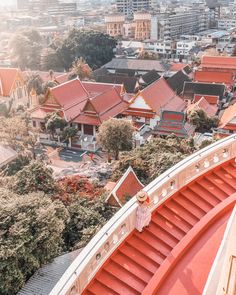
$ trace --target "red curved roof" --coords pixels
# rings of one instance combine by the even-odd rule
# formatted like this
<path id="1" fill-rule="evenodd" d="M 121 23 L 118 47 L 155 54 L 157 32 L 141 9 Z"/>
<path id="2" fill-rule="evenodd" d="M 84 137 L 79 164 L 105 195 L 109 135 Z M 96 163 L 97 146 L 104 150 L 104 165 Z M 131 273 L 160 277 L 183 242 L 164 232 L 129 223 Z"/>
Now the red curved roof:
<path id="1" fill-rule="evenodd" d="M 141 233 L 135 230 L 129 236 L 108 259 L 82 294 L 121 294 L 125 295 L 136 294 L 182 294 L 201 294 L 225 229 L 226 223 L 231 210 L 236 201 L 236 162 L 232 160 L 214 169 L 193 181 L 176 193 L 162 204 L 152 215 L 151 225 Z"/>

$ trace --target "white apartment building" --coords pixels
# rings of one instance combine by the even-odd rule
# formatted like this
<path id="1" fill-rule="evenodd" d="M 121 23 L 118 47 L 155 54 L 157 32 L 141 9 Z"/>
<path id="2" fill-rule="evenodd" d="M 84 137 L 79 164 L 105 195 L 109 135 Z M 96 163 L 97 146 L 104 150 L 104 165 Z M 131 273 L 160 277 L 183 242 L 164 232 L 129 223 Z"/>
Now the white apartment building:
<path id="1" fill-rule="evenodd" d="M 116 0 L 117 11 L 121 13 L 127 17 L 132 17 L 134 12 L 136 12 L 144 10 L 148 10 L 151 8 L 153 1 L 151 0 Z"/>
<path id="2" fill-rule="evenodd" d="M 222 19 L 218 19 L 218 29 L 227 30 L 234 28 L 236 28 L 236 18 L 220 18 Z"/>
<path id="3" fill-rule="evenodd" d="M 189 56 L 190 51 L 194 46 L 195 48 L 196 42 L 194 41 L 185 41 L 181 40 L 183 41 L 178 41 L 176 45 L 176 52 L 177 56 L 183 55 L 185 56 Z"/>
<path id="4" fill-rule="evenodd" d="M 158 41 L 149 41 L 145 42 L 145 47 L 144 45 L 145 50 L 153 51 L 153 52 L 157 53 L 162 56 L 170 57 L 173 51 L 174 47 L 174 42 L 170 41 L 167 41 L 162 40 Z"/>
<path id="5" fill-rule="evenodd" d="M 209 21 L 208 13 L 203 10 L 201 11 L 198 10 L 194 11 L 193 10 L 188 12 L 183 13 L 169 14 L 161 14 L 153 15 L 151 19 L 151 39 L 156 40 L 168 40 L 179 39 L 181 35 L 185 34 L 186 35 L 192 35 L 201 31 L 208 29 Z"/>

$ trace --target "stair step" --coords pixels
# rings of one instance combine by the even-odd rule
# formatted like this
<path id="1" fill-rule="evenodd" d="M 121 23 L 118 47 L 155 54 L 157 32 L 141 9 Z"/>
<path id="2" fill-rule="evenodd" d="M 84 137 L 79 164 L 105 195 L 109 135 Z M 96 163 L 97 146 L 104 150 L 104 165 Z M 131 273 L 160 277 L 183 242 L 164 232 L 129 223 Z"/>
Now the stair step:
<path id="1" fill-rule="evenodd" d="M 158 226 L 159 226 L 166 231 L 172 234 L 176 239 L 181 240 L 186 233 L 181 229 L 176 226 L 175 224 L 168 220 L 164 217 L 159 214 L 155 213 L 157 214 L 153 214 L 152 218 L 152 222 L 153 222 Z"/>
<path id="2" fill-rule="evenodd" d="M 124 278 L 120 278 L 120 279 L 116 277 L 109 272 L 103 269 L 96 279 L 103 284 L 104 284 L 109 288 L 113 290 L 117 293 L 119 294 L 136 295 L 137 295 L 141 293 L 126 284 L 122 281 L 123 279 Z M 99 293 L 96 295 L 100 295 Z"/>
<path id="3" fill-rule="evenodd" d="M 176 204 L 175 200 L 172 200 L 168 202 L 167 207 L 172 211 L 183 218 L 183 219 L 188 221 L 193 227 L 195 223 L 199 221 L 199 219 L 194 216 L 191 212 L 191 206 L 188 210 L 177 203 Z"/>
<path id="4" fill-rule="evenodd" d="M 192 228 L 191 224 L 190 224 L 186 221 L 184 221 L 181 217 L 176 214 L 175 214 L 164 205 L 158 213 L 170 221 L 172 221 L 172 222 L 186 233 Z"/>
<path id="5" fill-rule="evenodd" d="M 212 193 L 207 190 L 207 188 L 203 187 L 200 183 L 196 183 L 196 184 L 191 185 L 191 187 L 187 189 L 187 193 L 191 195 L 191 197 L 194 201 L 194 203 L 207 213 L 210 210 L 216 205 L 220 202 L 220 200 L 214 196 L 213 197 Z M 188 199 L 188 195 L 185 194 L 185 195 Z"/>
<path id="6" fill-rule="evenodd" d="M 134 289 L 136 291 L 140 293 L 142 292 L 142 291 L 145 287 L 146 283 L 136 276 L 134 275 L 130 272 L 116 263 L 112 260 L 111 260 L 109 264 L 106 265 L 103 269 L 115 277 L 119 280 L 122 280 L 122 282 Z"/>
<path id="7" fill-rule="evenodd" d="M 216 186 L 219 190 L 223 191 L 226 195 L 226 197 L 230 195 L 236 191 L 227 183 L 228 182 L 222 180 L 222 179 L 217 176 L 213 174 L 210 175 L 205 179 L 209 182 Z"/>
<path id="8" fill-rule="evenodd" d="M 115 262 L 122 267 L 127 271 L 131 273 L 135 276 L 139 278 L 146 284 L 148 283 L 153 274 L 152 273 L 148 271 L 136 262 L 133 261 L 123 254 L 119 252 L 115 256 L 110 259 Z"/>
<path id="9" fill-rule="evenodd" d="M 223 167 L 223 169 L 233 176 L 235 179 L 236 177 L 236 167 L 231 163 L 228 165 Z"/>
<path id="10" fill-rule="evenodd" d="M 95 279 L 94 283 L 89 287 L 88 291 L 82 294 L 85 295 L 89 295 L 91 294 L 96 295 L 100 294 L 113 295 L 119 295 L 119 293 L 114 291 L 114 290 L 105 285 L 96 279 Z M 87 293 L 88 292 L 90 293 Z"/>
<path id="11" fill-rule="evenodd" d="M 203 187 L 204 187 L 215 196 L 220 200 L 222 201 L 223 200 L 228 196 L 226 192 L 223 190 L 222 189 L 224 188 L 220 188 L 216 185 L 207 179 L 206 178 L 202 178 L 200 182 Z"/>
<path id="12" fill-rule="evenodd" d="M 143 253 L 145 255 L 151 259 L 159 265 L 161 265 L 163 261 L 165 258 L 162 253 L 156 250 L 152 247 L 140 239 L 139 240 L 136 236 L 132 236 L 132 238 L 127 241 L 127 243 L 136 249 L 140 249 Z"/>
<path id="13" fill-rule="evenodd" d="M 127 257 L 127 261 L 129 259 L 140 265 L 151 273 L 154 274 L 159 267 L 160 265 L 153 260 L 147 256 L 142 252 L 130 246 L 130 245 L 126 243 L 119 249 L 119 253 L 120 252 Z"/>
<path id="14" fill-rule="evenodd" d="M 143 236 L 141 237 L 140 238 L 140 233 L 135 233 L 135 236 L 142 239 L 142 241 L 143 241 L 152 247 L 156 250 L 159 251 L 166 257 L 173 248 L 172 246 L 168 245 L 167 244 L 167 243 L 162 240 L 161 240 L 154 235 L 147 231 L 144 231 L 141 235 Z"/>
<path id="15" fill-rule="evenodd" d="M 193 214 L 199 219 L 201 219 L 206 213 L 203 209 L 199 207 L 193 202 L 186 198 L 185 197 L 185 196 L 180 193 L 176 199 L 175 197 L 175 202 L 176 202 L 182 206 L 182 207 L 187 208 L 190 210 L 191 210 L 192 214 Z"/>
<path id="16" fill-rule="evenodd" d="M 157 237 L 167 242 L 167 244 L 171 245 L 173 248 L 179 241 L 179 239 L 178 239 L 162 228 L 154 223 L 155 222 L 151 222 L 148 228 L 146 228 L 146 230 L 151 232 Z"/>
<path id="17" fill-rule="evenodd" d="M 227 173 L 228 172 L 222 169 L 220 169 L 214 172 L 213 173 L 223 181 L 227 182 L 233 189 L 235 192 L 236 188 L 236 180 L 231 174 Z"/>

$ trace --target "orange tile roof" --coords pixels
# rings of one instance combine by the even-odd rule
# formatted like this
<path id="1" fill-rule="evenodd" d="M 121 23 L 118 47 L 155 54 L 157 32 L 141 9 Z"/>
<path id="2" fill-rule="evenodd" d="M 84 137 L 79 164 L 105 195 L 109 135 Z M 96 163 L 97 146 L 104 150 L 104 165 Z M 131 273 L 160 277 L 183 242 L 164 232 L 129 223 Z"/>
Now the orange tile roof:
<path id="1" fill-rule="evenodd" d="M 138 179 L 135 173 L 131 167 L 129 167 L 125 173 L 117 183 L 111 192 L 107 199 L 108 203 L 110 197 L 114 196 L 118 203 L 122 205 L 126 203 L 126 197 L 132 197 L 144 187 L 143 185 Z"/>
<path id="2" fill-rule="evenodd" d="M 233 74 L 230 72 L 223 72 L 205 71 L 196 71 L 194 75 L 194 81 L 197 82 L 201 82 L 220 83 L 230 84 L 230 86 L 233 82 Z"/>
<path id="3" fill-rule="evenodd" d="M 159 80 L 153 83 L 140 92 L 137 96 L 142 96 L 146 102 L 152 109 L 154 111 L 158 113 L 161 110 L 165 110 L 180 111 L 184 110 L 186 104 L 185 103 L 180 97 L 176 95 L 174 91 L 170 88 L 168 84 L 164 78 L 160 78 Z"/>
<path id="4" fill-rule="evenodd" d="M 236 119 L 236 103 L 232 105 L 231 105 L 226 109 L 225 110 L 221 118 L 220 119 L 219 128 L 223 128 L 227 126 L 225 125 L 231 124 L 235 126 L 236 124 L 236 120 L 234 124 L 230 123 L 234 118 Z"/>
<path id="5" fill-rule="evenodd" d="M 181 70 L 189 64 L 183 63 L 173 63 L 171 66 L 170 71 L 175 72 L 176 71 L 177 72 Z"/>
<path id="6" fill-rule="evenodd" d="M 118 93 L 122 93 L 123 91 L 123 85 L 121 84 L 116 84 L 104 83 L 92 82 L 82 81 L 83 85 L 87 91 L 88 92 L 92 95 L 102 93 L 110 89 L 115 87 L 118 91 Z"/>
<path id="7" fill-rule="evenodd" d="M 87 120 L 90 124 L 95 125 L 99 125 L 104 121 L 108 119 L 116 116 L 121 113 L 128 107 L 128 103 L 122 99 L 122 98 L 115 88 L 111 88 L 106 91 L 105 92 L 95 96 L 88 101 L 87 102 L 82 111 L 80 115 L 73 120 L 74 122 L 81 123 Z"/>
<path id="8" fill-rule="evenodd" d="M 195 102 L 199 101 L 203 96 L 206 99 L 209 104 L 213 105 L 217 105 L 219 100 L 219 96 L 203 95 L 199 94 L 195 94 L 194 97 L 194 102 Z"/>
<path id="9" fill-rule="evenodd" d="M 214 56 L 204 56 L 202 57 L 201 68 L 210 68 L 227 69 L 231 69 L 236 70 L 236 57 Z"/>
<path id="10" fill-rule="evenodd" d="M 188 113 L 192 111 L 192 110 L 196 110 L 201 109 L 205 111 L 207 115 L 211 117 L 215 115 L 218 109 L 216 105 L 213 105 L 209 104 L 207 100 L 203 97 L 195 103 L 188 106 L 187 111 Z"/>
<path id="11" fill-rule="evenodd" d="M 74 79 L 55 87 L 50 89 L 50 91 L 53 96 L 62 107 L 66 109 L 85 100 L 89 97 L 89 93 L 88 93 L 79 79 Z"/>
<path id="12" fill-rule="evenodd" d="M 52 112 L 59 108 L 63 113 L 65 118 L 68 122 L 72 121 L 78 123 L 96 125 L 100 125 L 105 120 L 116 116 L 121 113 L 127 108 L 128 104 L 120 95 L 120 85 L 114 87 L 110 83 L 108 87 L 102 83 L 92 83 L 94 82 L 85 83 L 86 86 L 103 92 L 93 93 L 93 95 L 86 90 L 83 83 L 78 79 L 74 79 L 50 89 L 47 94 L 47 99 L 43 106 L 40 107 L 41 112 L 37 111 L 34 116 L 38 115 L 40 120 L 44 116 L 43 112 L 48 108 Z M 87 104 L 91 106 L 92 110 L 86 111 Z M 59 104 L 56 107 L 54 100 Z"/>
<path id="13" fill-rule="evenodd" d="M 19 69 L 15 68 L 0 68 L 0 95 L 5 96 L 9 96 L 11 95 L 11 91 L 17 77 L 20 73 Z M 23 75 L 22 78 L 23 80 Z"/>

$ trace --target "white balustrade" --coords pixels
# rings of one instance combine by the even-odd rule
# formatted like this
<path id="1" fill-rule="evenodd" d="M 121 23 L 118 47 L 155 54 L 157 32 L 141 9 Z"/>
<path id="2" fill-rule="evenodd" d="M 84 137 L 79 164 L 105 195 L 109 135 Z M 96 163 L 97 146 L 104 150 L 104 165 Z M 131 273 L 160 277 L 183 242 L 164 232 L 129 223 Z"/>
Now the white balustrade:
<path id="1" fill-rule="evenodd" d="M 136 198 L 132 198 L 125 206 L 121 208 L 87 245 L 70 266 L 49 295 L 81 294 L 105 261 L 135 228 L 135 217 L 137 206 Z M 232 135 L 209 146 L 199 151 L 183 160 L 158 177 L 143 189 L 149 194 L 151 200 L 151 210 L 154 211 L 162 203 L 180 189 L 204 173 L 221 164 L 236 157 L 236 135 Z"/>

